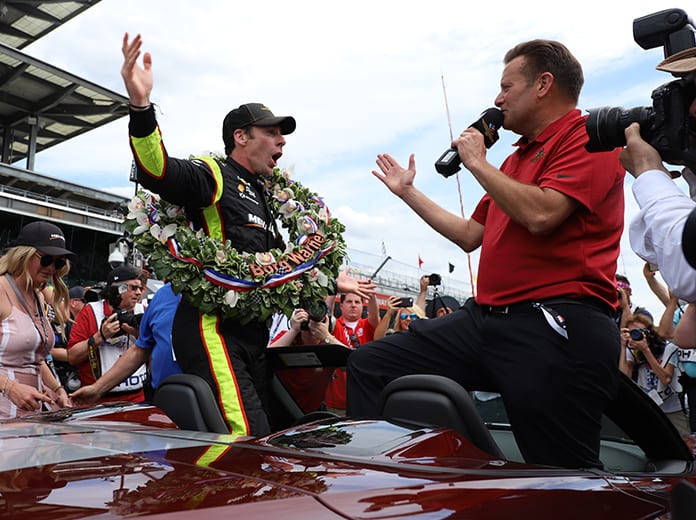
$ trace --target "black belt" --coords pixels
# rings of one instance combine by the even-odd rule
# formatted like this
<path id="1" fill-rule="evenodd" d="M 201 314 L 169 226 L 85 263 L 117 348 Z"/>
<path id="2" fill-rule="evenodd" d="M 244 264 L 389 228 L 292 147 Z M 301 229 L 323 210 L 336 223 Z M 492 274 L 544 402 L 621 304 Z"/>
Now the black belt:
<path id="1" fill-rule="evenodd" d="M 481 309 L 486 313 L 495 314 L 507 314 L 534 309 L 535 304 L 549 305 L 566 304 L 575 304 L 588 305 L 597 309 L 604 313 L 612 317 L 613 313 L 608 305 L 599 299 L 591 297 L 576 298 L 560 297 L 536 300 L 528 300 L 505 305 L 496 306 L 492 305 L 481 305 Z"/>

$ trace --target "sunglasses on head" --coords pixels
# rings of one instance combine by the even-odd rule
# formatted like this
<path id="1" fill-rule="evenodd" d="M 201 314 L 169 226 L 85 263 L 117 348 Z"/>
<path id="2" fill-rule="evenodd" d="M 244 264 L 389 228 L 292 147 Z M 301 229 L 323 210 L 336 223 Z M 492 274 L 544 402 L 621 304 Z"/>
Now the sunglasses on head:
<path id="1" fill-rule="evenodd" d="M 418 320 L 419 318 L 419 316 L 417 314 L 413 313 L 401 313 L 399 317 L 403 320 L 410 318 L 412 320 Z"/>
<path id="2" fill-rule="evenodd" d="M 139 284 L 135 284 L 123 283 L 118 286 L 122 289 L 118 292 L 124 292 L 128 290 L 134 291 L 143 291 L 144 287 Z"/>
<path id="3" fill-rule="evenodd" d="M 37 252 L 36 254 L 40 259 L 40 265 L 43 267 L 47 267 L 53 264 L 56 269 L 60 269 L 64 267 L 67 263 L 66 258 L 62 257 L 55 257 L 51 255 L 43 255 Z"/>

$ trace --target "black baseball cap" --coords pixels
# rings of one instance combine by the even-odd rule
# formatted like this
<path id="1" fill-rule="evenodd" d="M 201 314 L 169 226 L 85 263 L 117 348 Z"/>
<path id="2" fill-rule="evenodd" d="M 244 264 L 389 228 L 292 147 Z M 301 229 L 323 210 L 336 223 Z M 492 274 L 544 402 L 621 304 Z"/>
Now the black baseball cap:
<path id="1" fill-rule="evenodd" d="M 29 246 L 33 247 L 45 255 L 58 256 L 65 256 L 74 260 L 78 256 L 66 248 L 66 243 L 64 235 L 61 229 L 57 226 L 51 223 L 44 221 L 37 221 L 28 224 L 23 227 L 14 243 L 15 246 Z"/>
<path id="2" fill-rule="evenodd" d="M 69 299 L 83 299 L 84 297 L 84 292 L 85 290 L 83 286 L 74 286 L 69 289 Z"/>
<path id="3" fill-rule="evenodd" d="M 106 280 L 109 285 L 116 283 L 132 280 L 138 279 L 140 275 L 140 271 L 137 269 L 129 265 L 122 265 L 117 267 L 110 272 Z"/>
<path id="4" fill-rule="evenodd" d="M 273 126 L 279 126 L 282 134 L 285 135 L 292 133 L 296 127 L 296 120 L 291 116 L 275 116 L 270 109 L 263 104 L 259 103 L 249 103 L 241 105 L 237 108 L 230 111 L 223 120 L 223 142 L 227 145 L 232 142 L 234 130 L 251 126 L 260 126 L 264 127 Z"/>

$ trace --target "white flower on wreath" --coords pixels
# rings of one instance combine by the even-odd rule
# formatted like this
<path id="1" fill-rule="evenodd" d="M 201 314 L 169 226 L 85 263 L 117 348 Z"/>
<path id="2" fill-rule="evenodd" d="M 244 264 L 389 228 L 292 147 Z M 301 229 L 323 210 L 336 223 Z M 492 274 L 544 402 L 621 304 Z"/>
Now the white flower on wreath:
<path id="1" fill-rule="evenodd" d="M 238 302 L 239 296 L 238 292 L 233 290 L 228 290 L 225 295 L 223 299 L 224 303 L 228 306 L 232 308 L 234 308 Z"/>
<path id="2" fill-rule="evenodd" d="M 128 219 L 136 218 L 137 214 L 141 213 L 145 214 L 146 212 L 145 206 L 145 201 L 139 197 L 135 196 L 129 201 L 127 205 L 129 212 L 127 216 Z"/>
<path id="3" fill-rule="evenodd" d="M 280 202 L 286 202 L 295 198 L 294 192 L 291 188 L 287 187 L 281 189 L 279 185 L 274 185 L 273 195 L 276 200 Z"/>
<path id="4" fill-rule="evenodd" d="M 150 221 L 148 215 L 144 213 L 135 213 L 135 219 L 138 225 L 133 231 L 133 235 L 139 235 L 147 231 L 150 227 Z"/>
<path id="5" fill-rule="evenodd" d="M 317 282 L 320 286 L 324 287 L 328 286 L 329 279 L 326 274 L 321 271 L 315 267 L 308 273 L 308 278 L 310 282 Z"/>
<path id="6" fill-rule="evenodd" d="M 271 265 L 276 261 L 273 255 L 269 252 L 255 252 L 255 258 L 258 264 L 263 265 Z"/>
<path id="7" fill-rule="evenodd" d="M 224 249 L 218 249 L 215 256 L 216 262 L 220 263 L 224 263 L 227 259 L 227 255 Z"/>
<path id="8" fill-rule="evenodd" d="M 284 217 L 287 218 L 297 211 L 298 211 L 299 205 L 296 200 L 289 200 L 283 204 L 278 208 L 278 212 Z"/>
<path id="9" fill-rule="evenodd" d="M 169 218 L 175 218 L 180 215 L 182 215 L 185 213 L 183 208 L 179 206 L 171 206 L 167 208 L 166 212 L 166 216 Z"/>
<path id="10" fill-rule="evenodd" d="M 305 215 L 298 218 L 297 227 L 301 234 L 309 234 L 316 233 L 318 229 L 316 222 L 308 215 Z"/>
<path id="11" fill-rule="evenodd" d="M 330 224 L 330 213 L 327 207 L 325 206 L 320 208 L 317 214 L 318 219 L 326 224 Z"/>
<path id="12" fill-rule="evenodd" d="M 177 223 L 173 223 L 167 225 L 162 228 L 159 224 L 153 224 L 150 228 L 150 234 L 161 243 L 166 243 L 169 238 L 174 235 L 178 227 Z"/>

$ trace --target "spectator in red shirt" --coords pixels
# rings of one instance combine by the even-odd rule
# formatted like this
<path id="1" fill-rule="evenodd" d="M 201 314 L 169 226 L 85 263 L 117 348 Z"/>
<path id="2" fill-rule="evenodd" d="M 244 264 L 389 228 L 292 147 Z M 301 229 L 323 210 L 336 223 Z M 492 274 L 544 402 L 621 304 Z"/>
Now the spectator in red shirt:
<path id="1" fill-rule="evenodd" d="M 86 304 L 77 316 L 71 330 L 67 347 L 69 363 L 78 368 L 78 373 L 82 386 L 90 385 L 110 369 L 118 359 L 136 340 L 138 333 L 137 327 L 121 322 L 115 308 L 132 316 L 142 315 L 143 307 L 140 301 L 144 290 L 144 286 L 140 270 L 128 265 L 122 265 L 111 271 L 107 278 L 107 298 Z M 142 366 L 109 392 L 100 398 L 99 402 L 116 401 L 127 401 L 140 402 L 144 400 L 143 386 L 146 376 L 146 366 Z"/>
<path id="2" fill-rule="evenodd" d="M 375 330 L 380 320 L 379 310 L 376 295 L 372 294 L 366 301 L 367 305 L 367 317 L 363 317 L 363 308 L 366 302 L 360 296 L 354 293 L 342 293 L 340 297 L 340 306 L 341 316 L 337 319 L 333 334 L 341 343 L 355 349 L 373 340 Z M 344 369 L 335 369 L 333 379 L 326 392 L 326 405 L 328 410 L 339 415 L 344 415 L 346 408 L 346 374 Z"/>

